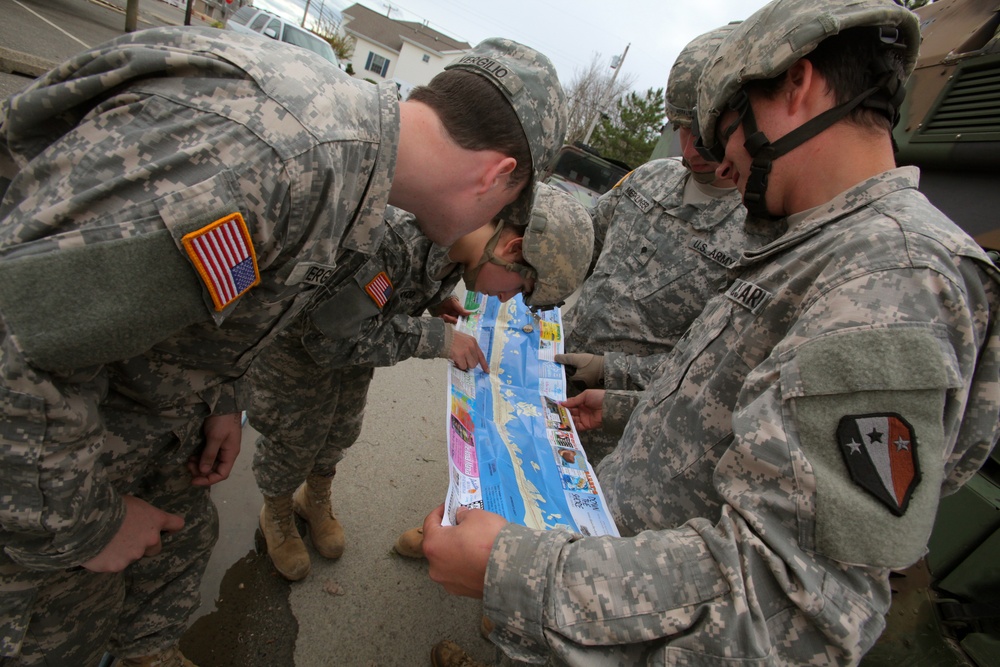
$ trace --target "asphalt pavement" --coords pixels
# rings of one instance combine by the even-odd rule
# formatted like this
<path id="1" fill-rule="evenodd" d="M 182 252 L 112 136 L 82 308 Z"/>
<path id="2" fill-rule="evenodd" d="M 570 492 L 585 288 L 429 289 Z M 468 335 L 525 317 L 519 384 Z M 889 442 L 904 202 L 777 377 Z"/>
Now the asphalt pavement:
<path id="1" fill-rule="evenodd" d="M 488 663 L 493 656 L 493 646 L 480 637 L 481 602 L 450 596 L 428 578 L 426 562 L 401 558 L 391 548 L 399 533 L 420 524 L 427 513 L 443 501 L 447 485 L 445 428 L 447 361 L 410 360 L 391 368 L 377 370 L 371 386 L 364 428 L 359 439 L 339 466 L 333 487 L 334 510 L 345 528 L 347 548 L 340 560 L 326 561 L 313 552 L 313 570 L 306 580 L 290 584 L 277 574 L 263 550 L 257 525 L 261 499 L 250 470 L 256 432 L 245 426 L 242 451 L 232 477 L 212 489 L 220 517 L 220 538 L 202 585 L 202 604 L 182 642 L 184 653 L 200 667 L 382 667 L 428 665 L 430 648 L 444 637 L 460 642 L 476 658 Z M 124 32 L 124 0 L 116 8 L 109 3 L 77 0 L 0 0 L 0 100 L 23 88 L 52 64 Z M 182 11 L 158 0 L 142 0 L 139 27 L 184 23 Z M 198 25 L 210 23 L 196 16 Z"/>

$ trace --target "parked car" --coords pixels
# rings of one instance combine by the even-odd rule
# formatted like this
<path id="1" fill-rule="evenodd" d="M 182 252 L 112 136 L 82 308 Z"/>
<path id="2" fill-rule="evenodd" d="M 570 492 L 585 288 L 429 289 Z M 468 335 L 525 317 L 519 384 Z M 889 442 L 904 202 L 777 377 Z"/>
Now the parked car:
<path id="1" fill-rule="evenodd" d="M 249 34 L 260 34 L 281 41 L 310 50 L 339 67 L 340 64 L 331 45 L 323 38 L 265 10 L 246 5 L 240 8 L 226 21 L 225 28 L 237 32 Z"/>

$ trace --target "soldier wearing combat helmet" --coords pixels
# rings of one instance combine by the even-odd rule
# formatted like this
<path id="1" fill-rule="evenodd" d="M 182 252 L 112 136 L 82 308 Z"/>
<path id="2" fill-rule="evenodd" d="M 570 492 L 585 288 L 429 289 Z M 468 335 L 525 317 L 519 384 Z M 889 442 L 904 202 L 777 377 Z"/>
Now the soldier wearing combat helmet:
<path id="1" fill-rule="evenodd" d="M 717 163 L 707 161 L 695 150 L 691 128 L 697 95 L 697 76 L 734 25 L 725 25 L 695 38 L 682 49 L 670 70 L 666 91 L 666 115 L 680 140 L 682 159 L 654 160 L 638 168 L 599 201 L 594 214 L 601 251 L 576 303 L 563 315 L 567 330 L 566 353 L 556 360 L 573 367 L 570 377 L 577 390 L 592 386 L 618 390 L 640 390 L 647 386 L 655 370 L 710 299 L 726 284 L 728 268 L 744 250 L 758 247 L 773 237 L 773 232 L 745 222 L 745 212 L 733 182 L 715 175 Z M 589 458 L 595 465 L 616 446 L 628 414 L 604 420 L 602 428 L 580 434 Z"/>
<path id="2" fill-rule="evenodd" d="M 915 64 L 920 42 L 919 26 L 912 12 L 880 2 L 859 2 L 847 10 L 835 10 L 825 4 L 800 1 L 773 7 L 773 13 L 754 15 L 753 23 L 741 26 L 704 73 L 699 89 L 697 118 L 699 138 L 697 146 L 706 158 L 722 163 L 728 138 L 740 125 L 747 152 L 753 161 L 743 176 L 744 203 L 753 215 L 780 217 L 787 213 L 770 211 L 764 199 L 773 162 L 844 118 L 857 122 L 870 122 L 874 114 L 883 116 L 885 127 L 891 128 L 896 122 L 905 90 L 903 84 Z M 798 126 L 778 135 L 759 129 L 749 93 L 777 85 L 794 63 L 808 57 L 820 64 L 846 48 L 864 50 L 870 57 L 852 72 L 840 68 L 843 77 L 851 79 L 839 90 L 835 105 Z"/>
<path id="3" fill-rule="evenodd" d="M 378 252 L 352 280 L 329 300 L 328 307 L 341 315 L 336 330 L 331 326 L 320 332 L 307 317 L 289 327 L 255 360 L 246 376 L 249 422 L 259 433 L 252 469 L 265 501 L 259 519 L 269 555 L 277 570 L 290 581 L 305 578 L 311 569 L 309 554 L 295 524 L 293 511 L 309 523 L 309 537 L 320 556 L 337 559 L 345 549 L 345 534 L 331 507 L 331 483 L 340 459 L 359 436 L 373 367 L 391 365 L 408 358 L 449 358 L 462 370 L 478 366 L 488 373 L 488 364 L 474 337 L 454 330 L 452 323 L 457 316 L 468 314 L 450 294 L 461 277 L 468 288 L 506 300 L 523 291 L 525 303 L 537 308 L 556 306 L 577 288 L 583 277 L 592 252 L 593 232 L 587 209 L 567 193 L 541 183 L 535 185 L 530 219 L 526 227 L 500 222 L 463 235 L 450 249 L 436 246 L 422 234 L 412 215 L 394 208 L 387 218 L 388 231 Z M 448 319 L 419 316 L 427 309 Z"/>
<path id="4" fill-rule="evenodd" d="M 732 263 L 728 287 L 709 301 L 637 402 L 618 446 L 596 470 L 622 538 L 610 539 L 530 530 L 478 509 L 459 513 L 456 526 L 440 527 L 440 511 L 426 517 L 424 530 L 431 577 L 451 591 L 482 596 L 485 613 L 496 625 L 491 637 L 508 655 L 534 662 L 631 664 L 651 662 L 752 662 L 756 664 L 857 664 L 882 632 L 891 597 L 890 573 L 922 558 L 941 496 L 953 492 L 975 473 L 997 441 L 1000 418 L 1000 273 L 980 248 L 917 191 L 917 170 L 894 165 L 890 130 L 901 86 L 919 45 L 917 17 L 891 0 L 775 0 L 733 29 L 701 76 L 698 115 L 703 142 L 738 187 L 781 235 Z M 626 399 L 616 392 L 589 390 L 567 401 L 578 427 L 599 422 L 605 409 Z"/>
<path id="5" fill-rule="evenodd" d="M 533 178 L 563 142 L 565 97 L 552 64 L 544 55 L 506 39 L 488 39 L 471 51 L 472 61 L 457 63 L 399 102 L 395 85 L 360 82 L 305 50 L 270 39 L 206 29 L 158 28 L 129 34 L 75 56 L 0 105 L 0 389 L 5 419 L 0 426 L 0 620 L 0 662 L 6 665 L 94 665 L 110 650 L 121 666 L 189 667 L 177 644 L 199 599 L 200 581 L 219 530 L 208 487 L 228 477 L 239 449 L 241 399 L 234 387 L 254 358 L 290 323 L 306 319 L 321 332 L 357 315 L 323 308 L 374 256 L 387 229 L 382 219 L 387 203 L 413 212 L 424 236 L 444 246 L 502 216 L 512 224 L 527 225 Z"/>

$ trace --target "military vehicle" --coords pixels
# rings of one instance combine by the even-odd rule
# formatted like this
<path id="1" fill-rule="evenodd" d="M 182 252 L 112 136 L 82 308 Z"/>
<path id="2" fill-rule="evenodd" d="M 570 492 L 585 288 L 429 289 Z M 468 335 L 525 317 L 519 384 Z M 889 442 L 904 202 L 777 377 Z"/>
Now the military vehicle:
<path id="1" fill-rule="evenodd" d="M 542 176 L 542 180 L 571 194 L 587 207 L 593 207 L 600 196 L 609 190 L 625 176 L 631 169 L 628 165 L 620 161 L 602 156 L 593 148 L 581 142 L 575 142 L 561 147 Z"/>
<path id="2" fill-rule="evenodd" d="M 1000 0 L 939 0 L 918 9 L 923 39 L 916 68 L 908 83 L 900 120 L 894 132 L 899 163 L 917 165 L 921 170 L 920 191 L 987 249 L 1000 249 Z M 893 599 L 884 635 L 861 663 L 865 667 L 909 665 L 944 666 L 953 665 L 1000 666 L 1000 448 L 996 448 L 982 469 L 957 493 L 942 500 L 925 560 L 893 577 Z"/>
<path id="3" fill-rule="evenodd" d="M 907 93 L 894 134 L 899 150 L 897 157 L 898 163 L 915 165 L 921 168 L 920 191 L 986 248 L 1000 249 L 1000 31 L 1000 0 L 939 0 L 916 10 L 921 20 L 922 43 L 916 67 L 907 84 Z"/>

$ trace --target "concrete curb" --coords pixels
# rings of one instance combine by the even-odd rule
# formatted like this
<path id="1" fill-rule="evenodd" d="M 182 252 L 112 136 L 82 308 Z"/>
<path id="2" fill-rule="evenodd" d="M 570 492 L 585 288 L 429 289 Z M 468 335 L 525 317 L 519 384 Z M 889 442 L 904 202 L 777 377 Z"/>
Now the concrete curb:
<path id="1" fill-rule="evenodd" d="M 36 56 L 0 46 L 0 71 L 34 78 L 40 76 L 58 65 L 57 61 L 52 61 Z"/>

